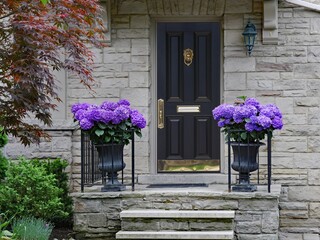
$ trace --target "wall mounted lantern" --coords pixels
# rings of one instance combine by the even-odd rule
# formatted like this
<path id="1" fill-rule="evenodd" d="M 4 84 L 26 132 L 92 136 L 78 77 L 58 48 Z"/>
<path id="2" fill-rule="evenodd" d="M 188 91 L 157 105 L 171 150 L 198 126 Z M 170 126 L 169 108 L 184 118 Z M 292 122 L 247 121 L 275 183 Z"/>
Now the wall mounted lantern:
<path id="1" fill-rule="evenodd" d="M 254 46 L 255 39 L 257 34 L 256 28 L 254 24 L 249 21 L 251 20 L 249 20 L 245 28 L 243 33 L 242 34 L 244 38 L 244 43 L 247 49 L 247 53 L 249 54 L 250 57 L 253 48 Z"/>

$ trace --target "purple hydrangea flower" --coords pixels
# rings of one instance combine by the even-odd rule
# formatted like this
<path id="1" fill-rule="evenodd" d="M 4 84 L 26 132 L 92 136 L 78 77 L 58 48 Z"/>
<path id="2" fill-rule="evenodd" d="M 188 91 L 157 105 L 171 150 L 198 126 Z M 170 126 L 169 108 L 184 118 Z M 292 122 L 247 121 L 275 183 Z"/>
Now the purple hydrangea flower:
<path id="1" fill-rule="evenodd" d="M 251 116 L 249 121 L 245 124 L 245 130 L 250 131 L 248 132 L 256 131 L 260 131 L 264 129 L 259 125 L 259 120 L 258 116 Z"/>
<path id="2" fill-rule="evenodd" d="M 245 105 L 249 105 L 253 106 L 257 108 L 257 110 L 260 110 L 261 106 L 259 102 L 254 98 L 248 98 L 247 100 L 246 98 Z"/>
<path id="3" fill-rule="evenodd" d="M 128 100 L 124 99 L 120 100 L 118 102 L 119 105 L 130 106 L 130 102 Z"/>
<path id="4" fill-rule="evenodd" d="M 81 129 L 86 130 L 87 130 L 91 129 L 94 125 L 92 122 L 85 118 L 84 118 L 79 122 Z"/>
<path id="5" fill-rule="evenodd" d="M 107 124 L 112 121 L 113 117 L 114 119 L 114 115 L 113 111 L 101 109 L 101 121 L 106 124 Z"/>
<path id="6" fill-rule="evenodd" d="M 245 124 L 245 130 L 251 132 L 255 131 L 257 126 L 257 125 L 251 122 L 249 122 Z"/>
<path id="7" fill-rule="evenodd" d="M 280 117 L 276 116 L 272 121 L 272 125 L 274 129 L 282 129 L 283 125 L 282 119 Z"/>
<path id="8" fill-rule="evenodd" d="M 81 109 L 86 110 L 88 107 L 89 109 L 90 104 L 86 103 L 77 103 L 73 104 L 71 108 L 71 112 L 74 114 L 79 110 Z"/>
<path id="9" fill-rule="evenodd" d="M 232 119 L 235 109 L 236 108 L 232 105 L 228 104 L 222 104 L 220 105 L 214 109 L 212 111 L 213 116 L 215 120 L 226 119 Z"/>
<path id="10" fill-rule="evenodd" d="M 249 122 L 253 124 L 258 124 L 258 119 L 256 115 L 250 117 L 250 121 Z"/>
<path id="11" fill-rule="evenodd" d="M 101 106 L 102 109 L 114 111 L 119 105 L 118 103 L 106 101 L 102 103 Z"/>
<path id="12" fill-rule="evenodd" d="M 236 123 L 240 123 L 244 121 L 244 120 L 253 116 L 257 115 L 258 110 L 253 106 L 251 105 L 243 105 L 239 106 L 236 106 L 235 109 L 233 116 L 234 120 Z"/>
<path id="13" fill-rule="evenodd" d="M 218 120 L 218 127 L 221 127 L 226 134 L 230 134 L 231 139 L 238 141 L 239 137 L 238 133 L 229 132 L 229 130 L 241 131 L 254 132 L 254 134 L 248 134 L 246 139 L 241 137 L 241 141 L 256 142 L 263 139 L 268 132 L 277 129 L 283 128 L 282 115 L 278 107 L 273 104 L 262 105 L 254 98 L 249 98 L 242 102 L 235 102 L 235 105 L 222 104 L 214 109 L 213 109 L 212 113 L 215 120 Z"/>
<path id="14" fill-rule="evenodd" d="M 89 121 L 93 122 L 97 122 L 100 121 L 101 118 L 100 115 L 99 109 L 95 108 L 89 108 L 86 113 L 86 117 Z"/>
<path id="15" fill-rule="evenodd" d="M 131 121 L 133 126 L 136 126 L 141 129 L 145 128 L 146 124 L 146 121 L 142 114 L 140 113 L 136 110 L 132 110 L 131 113 Z"/>
<path id="16" fill-rule="evenodd" d="M 114 116 L 112 120 L 113 125 L 114 124 L 118 124 L 124 120 L 128 119 L 130 116 L 130 108 L 127 106 L 120 105 L 120 106 L 115 109 L 114 112 Z"/>
<path id="17" fill-rule="evenodd" d="M 264 106 L 262 106 L 261 112 L 260 110 L 260 114 L 268 117 L 272 119 L 276 116 L 282 118 L 282 115 L 278 107 L 273 104 L 268 104 Z"/>
<path id="18" fill-rule="evenodd" d="M 264 129 L 266 129 L 270 128 L 270 127 L 272 123 L 271 119 L 270 118 L 263 115 L 261 115 L 257 117 L 258 124 Z"/>
<path id="19" fill-rule="evenodd" d="M 79 123 L 81 129 L 87 131 L 92 141 L 99 143 L 103 142 L 108 143 L 114 141 L 119 141 L 125 144 L 129 144 L 128 134 L 131 134 L 132 129 L 139 135 L 137 130 L 145 128 L 146 124 L 146 120 L 144 119 L 143 115 L 136 110 L 131 110 L 130 105 L 130 101 L 123 99 L 116 103 L 112 102 L 105 101 L 99 106 L 93 104 L 89 104 L 85 103 L 83 104 L 77 103 L 72 106 L 72 112 L 74 113 L 74 117 Z M 104 129 L 103 125 L 108 125 L 117 132 L 116 136 L 112 135 L 109 131 L 105 131 L 101 136 L 97 136 L 94 129 Z"/>
<path id="20" fill-rule="evenodd" d="M 223 126 L 227 125 L 231 123 L 231 120 L 230 119 L 226 119 L 222 120 L 222 119 L 218 122 L 218 126 L 221 127 L 225 127 Z"/>
<path id="21" fill-rule="evenodd" d="M 75 119 L 79 121 L 81 121 L 84 117 L 85 119 L 86 115 L 87 111 L 83 109 L 79 109 L 75 112 L 74 117 Z"/>

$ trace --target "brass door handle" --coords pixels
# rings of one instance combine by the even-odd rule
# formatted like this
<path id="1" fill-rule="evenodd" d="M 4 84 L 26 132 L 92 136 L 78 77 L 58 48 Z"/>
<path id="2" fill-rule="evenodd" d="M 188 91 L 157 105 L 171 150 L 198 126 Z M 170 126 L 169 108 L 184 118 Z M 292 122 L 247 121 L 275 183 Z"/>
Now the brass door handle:
<path id="1" fill-rule="evenodd" d="M 158 107 L 157 105 L 158 109 L 158 127 L 159 129 L 163 129 L 164 127 L 164 100 L 162 99 L 158 99 Z"/>

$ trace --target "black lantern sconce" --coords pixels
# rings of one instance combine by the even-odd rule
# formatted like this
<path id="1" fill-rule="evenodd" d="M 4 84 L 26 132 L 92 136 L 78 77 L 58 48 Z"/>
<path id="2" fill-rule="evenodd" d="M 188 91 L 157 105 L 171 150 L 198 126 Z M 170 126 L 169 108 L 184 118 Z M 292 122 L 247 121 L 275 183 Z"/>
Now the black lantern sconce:
<path id="1" fill-rule="evenodd" d="M 257 33 L 256 28 L 254 24 L 249 21 L 251 20 L 249 20 L 245 28 L 243 33 L 242 34 L 244 38 L 244 43 L 247 49 L 247 54 L 248 52 L 249 56 L 251 55 Z"/>

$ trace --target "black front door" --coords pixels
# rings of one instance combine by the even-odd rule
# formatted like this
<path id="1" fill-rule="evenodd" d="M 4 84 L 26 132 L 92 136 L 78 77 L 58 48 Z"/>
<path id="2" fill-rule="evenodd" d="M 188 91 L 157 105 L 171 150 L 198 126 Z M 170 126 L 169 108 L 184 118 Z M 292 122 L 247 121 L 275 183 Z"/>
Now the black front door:
<path id="1" fill-rule="evenodd" d="M 214 121 L 211 113 L 212 109 L 220 103 L 220 24 L 215 22 L 204 23 L 157 23 L 157 87 L 158 109 L 157 154 L 158 160 L 157 164 L 158 172 L 179 172 L 183 171 L 192 172 L 216 172 L 220 171 L 220 135 L 219 130 Z"/>

